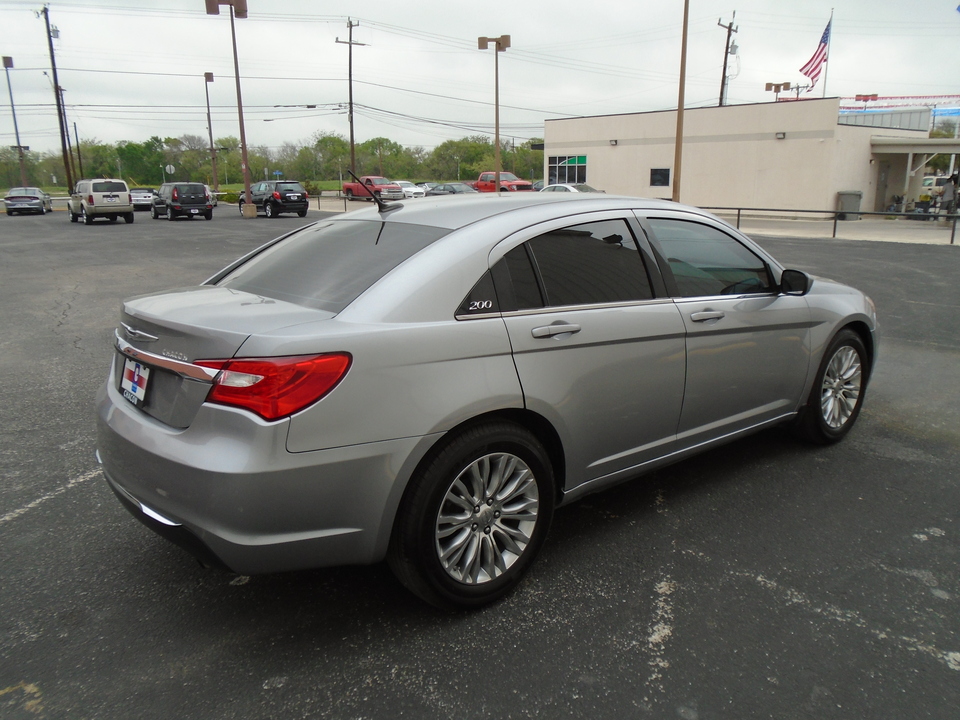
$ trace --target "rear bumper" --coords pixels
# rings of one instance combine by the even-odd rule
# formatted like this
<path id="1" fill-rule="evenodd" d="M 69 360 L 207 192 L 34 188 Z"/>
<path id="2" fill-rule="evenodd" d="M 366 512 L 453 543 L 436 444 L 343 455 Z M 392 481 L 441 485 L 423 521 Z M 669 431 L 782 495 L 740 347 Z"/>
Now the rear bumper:
<path id="1" fill-rule="evenodd" d="M 384 558 L 394 516 L 409 475 L 431 442 L 430 438 L 409 438 L 294 454 L 286 451 L 287 422 L 267 423 L 239 410 L 204 405 L 189 429 L 177 430 L 151 419 L 122 398 L 109 379 L 97 395 L 97 433 L 98 451 L 108 483 L 132 515 L 159 534 L 190 551 L 208 565 L 221 565 L 244 575 L 348 564 L 369 564 Z"/>

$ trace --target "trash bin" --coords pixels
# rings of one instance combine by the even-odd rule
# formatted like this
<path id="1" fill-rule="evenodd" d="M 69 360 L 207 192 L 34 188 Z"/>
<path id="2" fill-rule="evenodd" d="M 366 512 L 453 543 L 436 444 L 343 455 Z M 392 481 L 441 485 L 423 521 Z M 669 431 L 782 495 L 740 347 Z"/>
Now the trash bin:
<path id="1" fill-rule="evenodd" d="M 860 220 L 859 214 L 862 195 L 862 191 L 839 191 L 837 194 L 838 220 Z"/>

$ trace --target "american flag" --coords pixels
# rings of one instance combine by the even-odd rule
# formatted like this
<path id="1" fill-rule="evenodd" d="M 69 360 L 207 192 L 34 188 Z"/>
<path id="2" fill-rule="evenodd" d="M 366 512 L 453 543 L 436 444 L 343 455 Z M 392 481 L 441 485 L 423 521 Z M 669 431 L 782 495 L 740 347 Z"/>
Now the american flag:
<path id="1" fill-rule="evenodd" d="M 807 76 L 811 81 L 811 86 L 808 92 L 812 90 L 820 76 L 824 64 L 827 60 L 827 53 L 832 22 L 832 18 L 828 23 L 825 29 L 815 52 L 811 58 L 800 70 L 801 74 Z"/>

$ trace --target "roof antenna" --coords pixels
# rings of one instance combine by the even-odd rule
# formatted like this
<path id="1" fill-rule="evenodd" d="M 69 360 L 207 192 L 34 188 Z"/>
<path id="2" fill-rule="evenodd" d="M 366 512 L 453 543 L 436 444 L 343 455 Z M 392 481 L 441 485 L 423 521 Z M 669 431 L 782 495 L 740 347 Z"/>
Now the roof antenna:
<path id="1" fill-rule="evenodd" d="M 404 207 L 401 203 L 389 203 L 385 202 L 377 195 L 365 185 L 361 181 L 352 170 L 348 169 L 347 171 L 361 187 L 369 193 L 378 206 L 380 214 Z"/>

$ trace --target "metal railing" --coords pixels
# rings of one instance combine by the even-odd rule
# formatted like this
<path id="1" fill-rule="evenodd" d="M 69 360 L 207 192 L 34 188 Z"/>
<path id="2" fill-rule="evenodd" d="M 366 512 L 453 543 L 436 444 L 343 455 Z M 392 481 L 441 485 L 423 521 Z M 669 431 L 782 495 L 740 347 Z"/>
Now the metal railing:
<path id="1" fill-rule="evenodd" d="M 937 220 L 942 219 L 952 223 L 950 239 L 950 245 L 955 244 L 957 225 L 960 214 L 955 213 L 943 215 L 931 212 L 878 212 L 839 210 L 805 210 L 773 208 L 721 207 L 697 206 L 712 212 L 736 212 L 736 227 L 740 229 L 743 212 L 753 212 L 769 214 L 789 215 L 806 214 L 823 216 L 828 218 L 832 216 L 833 227 L 832 232 L 832 238 L 836 238 L 838 221 L 845 219 L 845 216 L 878 216 L 886 218 L 895 218 L 900 217 L 913 220 Z"/>

